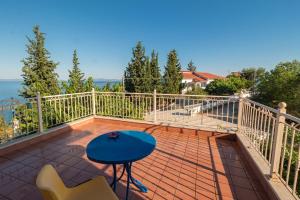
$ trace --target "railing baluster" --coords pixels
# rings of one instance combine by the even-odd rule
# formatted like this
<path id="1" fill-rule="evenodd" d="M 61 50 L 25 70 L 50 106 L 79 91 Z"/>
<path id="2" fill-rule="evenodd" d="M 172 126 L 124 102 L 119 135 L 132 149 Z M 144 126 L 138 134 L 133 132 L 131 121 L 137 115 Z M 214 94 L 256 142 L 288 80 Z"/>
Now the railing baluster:
<path id="1" fill-rule="evenodd" d="M 297 160 L 295 168 L 295 172 L 293 184 L 293 195 L 296 196 L 297 196 L 296 190 L 297 188 L 298 176 L 300 165 L 300 145 L 298 145 L 298 151 Z M 288 182 L 287 183 L 288 185 Z"/>

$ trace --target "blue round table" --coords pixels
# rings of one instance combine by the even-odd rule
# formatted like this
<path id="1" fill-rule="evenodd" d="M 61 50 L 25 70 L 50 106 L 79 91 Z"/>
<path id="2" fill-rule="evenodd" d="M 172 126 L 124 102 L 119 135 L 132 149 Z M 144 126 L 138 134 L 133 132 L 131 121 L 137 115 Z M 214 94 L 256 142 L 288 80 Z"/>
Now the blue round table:
<path id="1" fill-rule="evenodd" d="M 92 140 L 87 146 L 86 153 L 87 151 L 87 157 L 92 161 L 104 164 L 112 164 L 114 174 L 113 181 L 111 184 L 115 192 L 117 182 L 121 179 L 126 169 L 127 175 L 127 182 L 126 199 L 128 198 L 129 186 L 131 182 L 136 186 L 143 192 L 147 192 L 147 188 L 139 181 L 132 177 L 131 172 L 131 167 L 133 162 L 142 159 L 147 156 L 151 154 L 155 148 L 156 144 L 155 138 L 151 135 L 145 132 L 137 131 L 115 131 L 119 137 L 113 138 L 109 137 L 111 133 L 107 133 L 99 136 Z M 117 178 L 116 165 L 121 163 L 123 166 L 123 170 L 119 178 Z"/>

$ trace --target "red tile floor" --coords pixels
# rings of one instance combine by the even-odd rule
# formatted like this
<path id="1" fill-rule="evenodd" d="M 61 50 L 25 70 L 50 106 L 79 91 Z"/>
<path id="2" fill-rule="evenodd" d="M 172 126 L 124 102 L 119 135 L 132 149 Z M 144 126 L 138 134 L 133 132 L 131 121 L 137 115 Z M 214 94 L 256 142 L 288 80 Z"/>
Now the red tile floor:
<path id="1" fill-rule="evenodd" d="M 88 160 L 85 153 L 85 148 L 89 141 L 101 134 L 113 130 L 129 129 L 149 131 L 157 140 L 157 148 L 152 154 L 144 159 L 133 164 L 133 176 L 140 180 L 150 190 L 146 193 L 141 193 L 132 185 L 129 199 L 133 200 L 142 199 L 180 199 L 184 200 L 195 199 L 237 199 L 246 200 L 265 199 L 264 192 L 253 177 L 245 162 L 241 160 L 239 149 L 234 141 L 209 135 L 212 133 L 181 130 L 172 128 L 165 128 L 157 126 L 149 127 L 140 124 L 126 123 L 119 123 L 99 120 L 95 120 L 89 123 L 84 124 L 71 131 L 31 146 L 0 157 L 0 199 L 27 200 L 43 199 L 35 185 L 35 179 L 38 172 L 44 164 L 50 163 L 56 168 L 66 185 L 73 186 L 98 175 L 104 175 L 111 182 L 112 170 L 111 166 L 94 163 Z M 125 175 L 123 179 L 117 186 L 117 195 L 123 200 L 125 193 Z"/>

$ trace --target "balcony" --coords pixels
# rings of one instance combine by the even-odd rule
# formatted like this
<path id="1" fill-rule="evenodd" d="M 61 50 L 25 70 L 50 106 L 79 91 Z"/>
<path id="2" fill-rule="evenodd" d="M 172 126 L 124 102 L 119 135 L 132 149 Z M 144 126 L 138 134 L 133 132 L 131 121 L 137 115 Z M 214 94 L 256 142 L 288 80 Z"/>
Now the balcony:
<path id="1" fill-rule="evenodd" d="M 134 163 L 132 173 L 150 190 L 146 193 L 142 193 L 132 186 L 129 199 L 274 199 L 298 199 L 298 176 L 299 162 L 297 137 L 299 120 L 284 113 L 284 104 L 278 111 L 247 99 L 231 97 L 180 95 L 150 94 L 100 93 L 92 91 L 88 93 L 42 97 L 35 98 L 20 106 L 22 110 L 17 117 L 18 121 L 2 130 L 2 143 L 0 147 L 0 199 L 43 199 L 35 186 L 35 179 L 38 172 L 43 165 L 50 163 L 56 168 L 68 186 L 74 186 L 98 175 L 104 175 L 108 181 L 112 182 L 112 166 L 97 164 L 88 160 L 85 151 L 86 146 L 94 137 L 113 130 L 139 130 L 146 131 L 154 136 L 157 141 L 157 146 L 154 152 L 144 159 Z M 124 198 L 126 185 L 125 176 L 118 185 L 116 192 L 120 199 Z"/>

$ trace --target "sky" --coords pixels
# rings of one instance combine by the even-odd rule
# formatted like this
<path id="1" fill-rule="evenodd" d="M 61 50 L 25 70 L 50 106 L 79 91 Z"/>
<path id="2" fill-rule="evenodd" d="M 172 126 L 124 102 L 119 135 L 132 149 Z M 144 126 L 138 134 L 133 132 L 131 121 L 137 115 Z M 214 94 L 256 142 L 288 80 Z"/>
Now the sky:
<path id="1" fill-rule="evenodd" d="M 163 72 L 169 50 L 176 49 L 183 69 L 185 69 L 191 59 L 197 67 L 198 71 L 209 72 L 221 75 L 225 75 L 232 71 L 237 71 L 245 67 L 264 67 L 270 70 L 279 62 L 300 59 L 300 1 L 294 0 L 271 1 L 265 0 L 160 0 L 128 0 L 124 1 L 60 0 L 25 0 L 21 1 L 13 0 L 0 0 L 0 79 L 13 79 L 20 78 L 22 65 L 21 61 L 26 55 L 27 36 L 32 38 L 32 29 L 33 25 L 39 25 L 42 32 L 46 33 L 46 47 L 51 54 L 51 59 L 58 62 L 57 72 L 61 79 L 66 79 L 72 64 L 72 51 L 77 49 L 82 71 L 88 76 L 111 79 L 120 78 L 132 55 L 132 49 L 138 41 L 142 41 L 146 49 L 146 54 L 150 55 L 153 49 L 159 53 L 159 63 Z"/>

